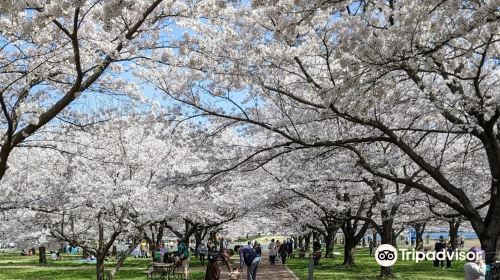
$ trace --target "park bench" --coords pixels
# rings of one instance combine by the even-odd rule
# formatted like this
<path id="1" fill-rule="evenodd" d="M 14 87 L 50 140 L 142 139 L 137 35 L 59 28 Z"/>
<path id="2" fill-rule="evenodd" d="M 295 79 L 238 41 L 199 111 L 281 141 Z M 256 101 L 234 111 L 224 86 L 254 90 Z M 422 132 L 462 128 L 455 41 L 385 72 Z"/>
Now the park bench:
<path id="1" fill-rule="evenodd" d="M 150 280 L 157 280 L 182 279 L 183 275 L 182 272 L 178 271 L 177 269 L 178 267 L 173 263 L 153 263 L 148 266 L 147 271 L 143 271 L 147 274 L 147 279 Z"/>

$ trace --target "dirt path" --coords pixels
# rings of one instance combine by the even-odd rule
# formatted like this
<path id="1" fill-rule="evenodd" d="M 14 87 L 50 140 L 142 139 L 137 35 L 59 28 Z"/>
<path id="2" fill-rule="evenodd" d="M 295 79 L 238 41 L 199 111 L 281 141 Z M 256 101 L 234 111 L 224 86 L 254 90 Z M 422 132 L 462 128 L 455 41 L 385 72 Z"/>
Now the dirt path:
<path id="1" fill-rule="evenodd" d="M 277 261 L 275 266 L 270 266 L 268 259 L 269 259 L 267 255 L 264 255 L 260 264 L 259 265 L 257 275 L 257 280 L 300 280 L 285 266 Z M 229 279 L 226 272 L 225 268 L 222 268 L 221 272 L 222 276 L 222 280 L 227 280 Z M 245 268 L 242 275 L 241 280 L 247 279 L 246 276 L 246 268 Z M 232 264 L 237 265 L 238 260 L 234 260 Z"/>

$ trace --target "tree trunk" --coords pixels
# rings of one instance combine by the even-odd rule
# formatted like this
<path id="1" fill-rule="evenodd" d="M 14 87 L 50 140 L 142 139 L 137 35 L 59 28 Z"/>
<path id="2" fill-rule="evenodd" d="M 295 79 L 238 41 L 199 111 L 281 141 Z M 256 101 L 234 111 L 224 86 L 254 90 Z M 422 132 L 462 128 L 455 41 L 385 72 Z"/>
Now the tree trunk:
<path id="1" fill-rule="evenodd" d="M 298 244 L 299 248 L 302 248 L 304 243 L 304 236 L 302 235 L 300 236 L 299 236 L 298 240 Z"/>
<path id="2" fill-rule="evenodd" d="M 325 258 L 333 258 L 333 253 L 334 245 L 333 243 L 335 235 L 328 235 L 326 236 L 325 237 L 325 244 L 326 242 L 325 251 Z"/>
<path id="3" fill-rule="evenodd" d="M 197 250 L 201 244 L 205 236 L 204 231 L 206 230 L 203 228 L 201 228 L 195 231 L 197 232 L 194 233 L 195 239 L 195 252 L 194 254 L 197 259 L 198 257 L 198 250 Z"/>
<path id="4" fill-rule="evenodd" d="M 381 270 L 380 277 L 392 278 L 394 276 L 392 271 L 392 267 L 385 267 L 381 266 Z"/>
<path id="5" fill-rule="evenodd" d="M 480 241 L 481 247 L 481 249 L 485 251 L 485 260 L 487 264 L 495 263 L 498 260 L 496 252 L 500 252 L 500 241 L 499 243 L 500 236 L 496 237 L 491 237 L 489 236 L 485 233 L 479 233 L 478 236 Z"/>
<path id="6" fill-rule="evenodd" d="M 114 279 L 115 274 L 117 273 L 122 266 L 127 257 L 131 254 L 134 249 L 139 245 L 139 241 L 135 241 L 137 242 L 130 246 L 128 250 L 121 255 L 116 264 L 113 268 L 108 274 L 108 279 L 106 280 L 110 280 Z"/>
<path id="7" fill-rule="evenodd" d="M 394 232 L 393 227 L 393 219 L 389 217 L 387 211 L 383 210 L 381 214 L 382 218 L 382 227 L 381 240 L 381 244 L 393 244 L 395 243 L 395 239 L 393 235 Z M 385 267 L 381 266 L 381 270 L 380 277 L 393 277 L 392 267 Z"/>
<path id="8" fill-rule="evenodd" d="M 104 236 L 104 228 L 103 224 L 101 220 L 101 216 L 102 212 L 99 212 L 97 217 L 98 227 L 98 246 L 96 251 L 95 249 L 96 257 L 96 272 L 97 280 L 105 280 L 106 276 L 105 275 L 104 260 L 121 231 L 114 231 L 109 238 L 109 239 L 106 243 Z M 126 215 L 127 211 L 122 212 L 122 216 Z"/>
<path id="9" fill-rule="evenodd" d="M 426 224 L 426 222 L 421 222 L 423 223 L 419 223 L 413 224 L 413 226 L 416 232 L 416 240 L 415 249 L 419 242 L 419 241 L 423 242 L 423 234 L 425 230 Z"/>
<path id="10" fill-rule="evenodd" d="M 217 232 L 218 231 L 211 231 L 209 235 L 209 239 L 212 244 L 212 245 L 216 246 L 218 245 Z"/>
<path id="11" fill-rule="evenodd" d="M 163 236 L 165 227 L 165 223 L 164 222 L 160 222 L 158 223 L 151 223 L 149 226 L 151 236 L 147 236 L 147 233 L 144 233 L 144 239 L 148 242 L 149 248 L 153 254 L 154 256 L 154 251 L 158 250 L 160 248 L 160 244 L 162 241 Z"/>
<path id="12" fill-rule="evenodd" d="M 350 235 L 344 233 L 345 238 L 344 241 L 344 258 L 343 265 L 348 266 L 354 265 L 355 263 L 355 253 L 354 251 L 356 246 L 355 241 L 352 236 L 348 236 Z"/>
<path id="13" fill-rule="evenodd" d="M 308 251 L 310 250 L 311 236 L 313 234 L 309 233 L 305 235 L 304 238 L 305 246 L 305 250 Z"/>
<path id="14" fill-rule="evenodd" d="M 46 254 L 46 248 L 44 246 L 40 246 L 39 249 L 39 263 L 41 264 L 45 264 L 47 263 Z"/>
<path id="15" fill-rule="evenodd" d="M 96 266 L 97 280 L 106 280 L 105 272 L 105 268 L 104 263 L 105 253 L 100 252 L 97 256 L 96 259 Z"/>
<path id="16" fill-rule="evenodd" d="M 158 230 L 156 234 L 156 242 L 154 242 L 154 246 L 152 247 L 150 247 L 150 249 L 153 253 L 152 254 L 154 257 L 154 251 L 155 251 L 159 250 L 161 242 L 163 242 L 163 238 L 165 226 L 163 222 L 161 222 L 158 227 Z"/>
<path id="17" fill-rule="evenodd" d="M 292 236 L 293 242 L 293 247 L 294 249 L 298 249 L 298 237 L 296 236 Z"/>
<path id="18" fill-rule="evenodd" d="M 453 249 L 456 250 L 456 248 L 458 237 L 458 232 L 461 222 L 461 220 L 459 219 L 452 219 L 448 221 L 449 225 L 449 230 L 450 242 Z"/>
<path id="19" fill-rule="evenodd" d="M 319 242 L 319 233 L 318 233 L 315 231 L 313 231 L 312 234 L 313 240 L 318 240 Z"/>

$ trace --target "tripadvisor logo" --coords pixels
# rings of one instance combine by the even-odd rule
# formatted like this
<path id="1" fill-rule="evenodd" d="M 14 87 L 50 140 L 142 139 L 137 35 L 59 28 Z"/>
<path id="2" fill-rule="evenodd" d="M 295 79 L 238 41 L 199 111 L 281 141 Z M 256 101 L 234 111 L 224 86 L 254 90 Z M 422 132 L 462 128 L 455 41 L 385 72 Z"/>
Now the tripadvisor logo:
<path id="1" fill-rule="evenodd" d="M 387 267 L 394 265 L 397 260 L 398 253 L 395 247 L 389 244 L 381 244 L 377 249 L 375 253 L 375 258 L 377 262 L 380 266 Z"/>
<path id="2" fill-rule="evenodd" d="M 404 249 L 400 249 L 399 251 L 402 260 L 413 260 L 417 263 L 424 260 L 437 260 L 442 261 L 446 260 L 467 261 L 472 261 L 481 258 L 481 252 L 476 252 L 468 251 L 470 252 L 459 251 L 461 252 L 453 251 L 445 251 L 445 250 L 437 252 L 431 251 L 426 252 Z M 398 258 L 398 250 L 393 246 L 389 244 L 381 244 L 377 249 L 375 253 L 375 259 L 377 263 L 381 266 L 386 267 L 391 266 L 395 264 Z"/>

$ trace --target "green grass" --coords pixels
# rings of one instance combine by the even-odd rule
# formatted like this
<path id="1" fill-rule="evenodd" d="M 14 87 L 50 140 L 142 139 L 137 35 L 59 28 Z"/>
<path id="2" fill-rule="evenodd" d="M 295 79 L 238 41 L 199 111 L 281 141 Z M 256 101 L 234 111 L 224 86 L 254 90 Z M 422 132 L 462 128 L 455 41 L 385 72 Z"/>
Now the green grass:
<path id="1" fill-rule="evenodd" d="M 341 279 L 345 280 L 374 279 L 379 279 L 380 269 L 373 256 L 369 256 L 368 249 L 358 249 L 356 252 L 356 265 L 349 267 L 342 266 L 343 254 L 339 255 L 334 259 L 321 259 L 319 266 L 315 267 L 314 272 L 314 280 L 330 280 Z M 432 261 L 425 261 L 417 263 L 413 261 L 406 261 L 398 260 L 393 269 L 396 279 L 419 280 L 429 279 L 438 280 L 447 280 L 464 279 L 463 262 L 452 262 L 452 266 L 450 269 L 434 268 Z M 308 259 L 299 259 L 295 258 L 290 260 L 287 265 L 295 274 L 300 280 L 307 280 Z M 335 252 L 342 252 L 342 248 L 336 247 Z"/>
<path id="2" fill-rule="evenodd" d="M 47 265 L 40 265 L 38 262 L 38 256 L 22 256 L 17 252 L 0 252 L 0 280 L 51 280 L 55 279 L 62 280 L 83 280 L 96 278 L 95 269 L 95 264 L 89 263 L 80 263 L 81 256 L 75 256 L 67 254 L 62 254 L 62 260 L 55 261 L 47 259 Z M 146 275 L 144 272 L 151 261 L 150 259 L 144 259 L 129 257 L 125 262 L 121 269 L 116 275 L 116 280 L 146 280 Z M 198 260 L 193 257 L 191 259 L 191 268 L 190 279 L 195 280 L 204 279 L 204 270 L 201 266 Z M 106 269 L 112 269 L 117 262 L 110 259 L 106 264 Z M 50 254 L 46 256 L 50 259 Z"/>
<path id="3" fill-rule="evenodd" d="M 53 261 L 49 259 L 47 265 L 39 265 L 37 256 L 32 257 L 20 256 L 19 253 L 0 252 L 0 280 L 50 280 L 54 279 L 63 280 L 74 280 L 95 279 L 95 265 L 87 263 L 77 263 L 81 256 L 62 255 L 63 259 L 58 261 Z M 343 256 L 339 255 L 336 259 L 322 259 L 320 265 L 315 268 L 314 275 L 314 280 L 328 280 L 343 279 L 347 280 L 370 279 L 377 279 L 380 269 L 373 257 L 369 256 L 367 249 L 357 249 L 356 254 L 356 265 L 347 268 L 341 265 Z M 444 280 L 463 279 L 463 262 L 453 262 L 451 269 L 444 270 L 440 268 L 434 268 L 431 261 L 425 261 L 417 264 L 412 261 L 405 261 L 399 260 L 393 268 L 396 279 L 420 280 L 429 279 Z M 116 275 L 117 280 L 145 280 L 146 276 L 143 272 L 150 263 L 149 259 L 128 258 L 123 267 Z M 295 259 L 289 261 L 287 265 L 301 280 L 307 279 L 308 259 Z M 192 257 L 191 262 L 191 274 L 190 279 L 195 280 L 203 279 L 204 271 L 199 262 Z M 106 268 L 110 269 L 114 266 L 115 262 L 111 260 L 106 262 Z M 335 252 L 341 252 L 342 248 L 336 247 Z"/>

